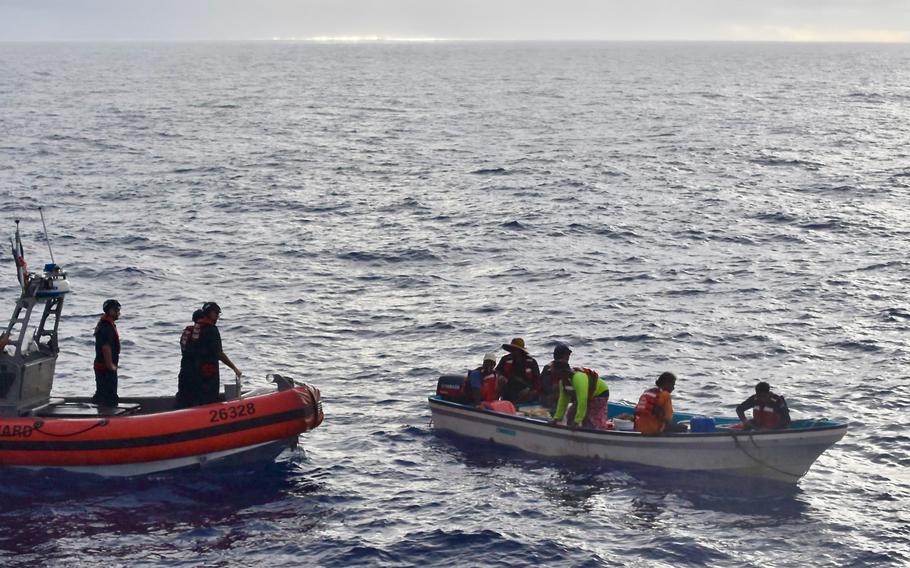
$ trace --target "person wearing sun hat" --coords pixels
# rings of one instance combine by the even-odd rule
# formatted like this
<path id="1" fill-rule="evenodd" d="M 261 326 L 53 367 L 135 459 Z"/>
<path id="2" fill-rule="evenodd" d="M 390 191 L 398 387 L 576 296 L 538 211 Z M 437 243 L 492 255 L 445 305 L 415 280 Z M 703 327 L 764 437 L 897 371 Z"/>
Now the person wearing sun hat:
<path id="1" fill-rule="evenodd" d="M 511 340 L 510 344 L 503 344 L 501 348 L 508 352 L 498 363 L 496 370 L 505 380 L 505 384 L 502 390 L 502 399 L 511 401 L 515 405 L 535 399 L 539 396 L 540 386 L 540 370 L 537 361 L 528 353 L 523 338 L 518 337 Z"/>

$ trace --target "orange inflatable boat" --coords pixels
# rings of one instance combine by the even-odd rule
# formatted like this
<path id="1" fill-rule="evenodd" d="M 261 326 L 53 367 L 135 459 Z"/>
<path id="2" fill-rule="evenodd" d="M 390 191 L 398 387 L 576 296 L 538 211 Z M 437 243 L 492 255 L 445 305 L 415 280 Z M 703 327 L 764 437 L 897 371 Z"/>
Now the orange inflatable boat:
<path id="1" fill-rule="evenodd" d="M 249 393 L 235 400 L 173 411 L 174 397 L 123 398 L 116 409 L 99 409 L 87 399 L 64 399 L 41 407 L 23 417 L 0 417 L 0 465 L 36 468 L 55 468 L 112 476 L 132 476 L 193 467 L 272 460 L 284 449 L 296 445 L 298 435 L 319 426 L 323 419 L 319 390 L 306 385 L 294 386 L 282 378 L 282 390 L 259 394 Z"/>
<path id="2" fill-rule="evenodd" d="M 57 332 L 65 295 L 70 291 L 65 273 L 55 264 L 46 265 L 43 274 L 28 273 L 17 228 L 13 249 L 22 292 L 6 331 L 0 337 L 0 467 L 53 468 L 111 476 L 130 476 L 220 464 L 232 464 L 274 459 L 283 449 L 296 446 L 299 435 L 317 427 L 324 418 L 319 390 L 278 375 L 272 375 L 274 386 L 243 392 L 238 386 L 220 396 L 223 401 L 175 411 L 175 397 L 122 397 L 116 407 L 98 407 L 88 398 L 51 398 L 56 360 L 59 353 Z"/>

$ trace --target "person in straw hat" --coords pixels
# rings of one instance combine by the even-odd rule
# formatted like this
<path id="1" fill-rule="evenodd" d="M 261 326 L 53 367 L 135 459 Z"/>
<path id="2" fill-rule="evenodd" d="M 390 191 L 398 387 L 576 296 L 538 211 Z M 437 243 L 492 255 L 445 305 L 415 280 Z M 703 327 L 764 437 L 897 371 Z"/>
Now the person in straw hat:
<path id="1" fill-rule="evenodd" d="M 540 371 L 538 363 L 527 351 L 524 340 L 519 337 L 511 340 L 510 344 L 503 344 L 501 348 L 508 352 L 498 363 L 496 370 L 504 379 L 505 383 L 502 390 L 502 399 L 511 401 L 515 405 L 539 398 L 540 380 Z"/>

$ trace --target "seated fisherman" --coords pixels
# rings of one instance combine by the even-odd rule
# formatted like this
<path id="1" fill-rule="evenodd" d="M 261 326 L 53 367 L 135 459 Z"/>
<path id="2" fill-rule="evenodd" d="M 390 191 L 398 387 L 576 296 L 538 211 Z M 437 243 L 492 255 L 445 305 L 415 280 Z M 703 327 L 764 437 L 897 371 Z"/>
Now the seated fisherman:
<path id="1" fill-rule="evenodd" d="M 540 401 L 541 405 L 552 413 L 555 409 L 559 395 L 558 379 L 554 377 L 553 370 L 554 366 L 561 366 L 560 363 L 564 363 L 568 364 L 569 358 L 572 352 L 569 346 L 564 343 L 557 343 L 554 349 L 553 356 L 553 361 L 545 366 L 541 372 L 540 383 Z"/>
<path id="2" fill-rule="evenodd" d="M 744 401 L 736 408 L 736 412 L 745 429 L 781 429 L 786 427 L 790 424 L 791 420 L 786 402 L 783 397 L 771 392 L 768 382 L 759 382 L 755 387 L 755 394 Z M 752 420 L 746 420 L 745 411 L 750 408 L 754 411 Z"/>
<path id="3" fill-rule="evenodd" d="M 683 432 L 687 430 L 686 424 L 673 424 L 673 412 L 671 394 L 675 388 L 676 376 L 669 372 L 663 372 L 656 381 L 656 386 L 648 389 L 642 394 L 638 403 L 635 408 L 635 430 L 647 435 L 658 435 L 665 432 Z"/>
<path id="4" fill-rule="evenodd" d="M 482 401 L 492 401 L 498 399 L 498 387 L 497 383 L 498 379 L 495 369 L 496 363 L 496 357 L 494 353 L 490 352 L 485 355 L 481 366 L 468 372 L 466 379 L 466 393 L 467 401 L 472 404 L 478 404 Z"/>
<path id="5" fill-rule="evenodd" d="M 588 428 L 605 429 L 607 416 L 607 405 L 609 398 L 609 388 L 605 381 L 599 378 L 596 372 L 589 369 L 573 369 L 564 361 L 554 361 L 551 372 L 558 381 L 559 396 L 553 421 L 558 422 L 565 416 L 570 402 L 574 403 L 574 417 L 569 417 L 569 425 L 573 428 L 583 427 Z"/>
<path id="6" fill-rule="evenodd" d="M 528 354 L 523 338 L 515 338 L 508 344 L 503 344 L 502 348 L 509 353 L 501 358 L 496 368 L 497 372 L 505 378 L 505 384 L 502 390 L 502 399 L 511 401 L 514 405 L 536 399 L 539 394 L 540 369 L 537 361 Z"/>

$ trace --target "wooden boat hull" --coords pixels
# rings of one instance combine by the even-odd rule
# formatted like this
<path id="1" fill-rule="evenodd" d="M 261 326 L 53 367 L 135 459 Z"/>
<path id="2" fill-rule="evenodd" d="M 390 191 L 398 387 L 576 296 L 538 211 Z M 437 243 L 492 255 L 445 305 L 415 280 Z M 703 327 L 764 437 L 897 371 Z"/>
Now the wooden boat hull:
<path id="1" fill-rule="evenodd" d="M 316 427 L 322 422 L 323 416 L 319 391 L 313 387 L 302 385 L 291 388 L 198 407 L 131 415 L 79 417 L 33 416 L 0 419 L 0 466 L 23 467 L 34 469 L 51 468 L 113 476 L 138 475 L 212 464 L 228 460 L 245 461 L 272 459 L 284 448 L 295 443 L 298 435 Z M 71 403 L 79 403 L 81 399 L 70 399 Z M 131 399 L 122 399 L 122 403 L 129 403 Z"/>
<path id="2" fill-rule="evenodd" d="M 646 436 L 630 431 L 572 430 L 564 427 L 551 425 L 545 420 L 492 412 L 431 397 L 429 403 L 435 428 L 512 447 L 543 456 L 592 458 L 678 470 L 703 471 L 728 475 L 753 477 L 795 483 L 807 472 L 818 456 L 844 436 L 847 428 L 845 424 L 819 420 L 815 426 L 789 430 L 750 432 L 723 429 L 713 433 L 693 433 Z M 611 416 L 632 408 L 611 403 Z"/>

